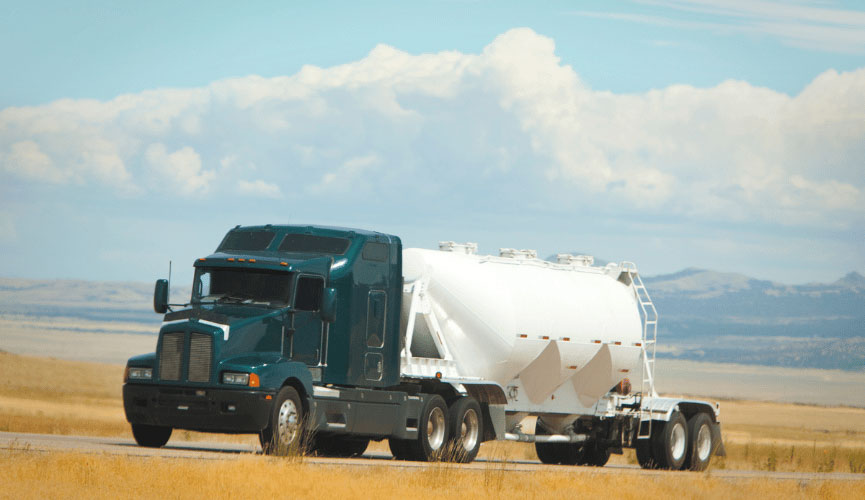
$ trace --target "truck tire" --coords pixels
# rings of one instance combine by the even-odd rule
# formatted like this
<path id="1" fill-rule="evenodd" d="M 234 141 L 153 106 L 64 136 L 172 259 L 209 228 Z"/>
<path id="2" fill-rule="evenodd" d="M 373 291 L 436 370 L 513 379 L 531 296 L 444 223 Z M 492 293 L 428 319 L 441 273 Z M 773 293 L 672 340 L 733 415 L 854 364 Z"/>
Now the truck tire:
<path id="1" fill-rule="evenodd" d="M 653 435 L 653 454 L 659 468 L 671 470 L 680 470 L 685 463 L 688 447 L 688 432 L 687 423 L 684 417 L 678 411 L 674 411 L 669 420 L 661 428 L 657 435 Z"/>
<path id="2" fill-rule="evenodd" d="M 606 447 L 601 447 L 594 443 L 585 444 L 580 448 L 581 456 L 579 461 L 579 465 L 584 465 L 602 467 L 608 462 L 611 454 L 610 449 Z"/>
<path id="3" fill-rule="evenodd" d="M 418 439 L 407 442 L 407 449 L 410 460 L 425 461 L 433 461 L 441 459 L 448 440 L 448 411 L 447 406 L 443 398 L 437 395 L 431 395 L 426 400 L 422 410 L 418 428 Z"/>
<path id="4" fill-rule="evenodd" d="M 369 438 L 360 438 L 341 435 L 337 435 L 317 434 L 313 440 L 312 451 L 320 456 L 333 457 L 341 457 L 345 458 L 359 456 L 363 454 L 367 448 L 369 443 Z"/>
<path id="5" fill-rule="evenodd" d="M 688 430 L 689 442 L 688 453 L 684 467 L 694 471 L 703 471 L 708 467 L 714 446 L 711 428 L 711 420 L 708 414 L 700 412 L 691 417 L 688 422 Z"/>
<path id="6" fill-rule="evenodd" d="M 388 441 L 389 447 L 394 459 L 399 460 L 412 460 L 412 456 L 409 447 L 409 441 L 401 439 L 389 438 Z"/>
<path id="7" fill-rule="evenodd" d="M 449 453 L 447 458 L 451 461 L 461 463 L 470 463 L 475 459 L 479 451 L 483 434 L 483 419 L 480 406 L 474 398 L 467 396 L 454 400 L 449 409 L 451 436 Z"/>
<path id="8" fill-rule="evenodd" d="M 651 437 L 648 439 L 637 440 L 635 447 L 636 457 L 641 468 L 646 469 L 657 469 L 658 465 L 654 457 Z"/>
<path id="9" fill-rule="evenodd" d="M 300 397 L 296 390 L 290 386 L 285 386 L 277 394 L 269 426 L 260 433 L 260 441 L 265 444 L 264 451 L 268 454 L 283 456 L 293 454 L 301 454 L 305 452 L 303 444 L 305 440 L 305 430 L 303 426 L 303 409 Z"/>
<path id="10" fill-rule="evenodd" d="M 536 453 L 540 461 L 545 464 L 576 465 L 580 463 L 583 457 L 582 448 L 582 444 L 572 443 L 545 443 L 535 442 Z M 536 424 L 535 433 L 536 436 L 550 435 L 551 433 L 549 429 L 543 421 L 539 418 Z"/>
<path id="11" fill-rule="evenodd" d="M 168 441 L 172 433 L 172 427 L 166 427 L 141 424 L 131 424 L 133 435 L 137 444 L 144 447 L 159 448 L 165 445 Z"/>

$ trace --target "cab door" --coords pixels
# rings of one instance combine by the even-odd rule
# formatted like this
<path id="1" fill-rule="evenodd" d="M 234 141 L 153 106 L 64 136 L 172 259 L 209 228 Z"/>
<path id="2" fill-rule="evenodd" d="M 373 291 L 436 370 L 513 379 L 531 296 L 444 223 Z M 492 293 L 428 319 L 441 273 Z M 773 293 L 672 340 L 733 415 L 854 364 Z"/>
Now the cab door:
<path id="1" fill-rule="evenodd" d="M 324 347 L 323 342 L 326 325 L 321 316 L 321 306 L 325 280 L 320 276 L 300 274 L 297 279 L 295 289 L 293 306 L 294 312 L 289 315 L 287 329 L 288 335 L 285 355 L 291 359 L 311 365 L 318 365 L 321 360 L 322 351 Z"/>

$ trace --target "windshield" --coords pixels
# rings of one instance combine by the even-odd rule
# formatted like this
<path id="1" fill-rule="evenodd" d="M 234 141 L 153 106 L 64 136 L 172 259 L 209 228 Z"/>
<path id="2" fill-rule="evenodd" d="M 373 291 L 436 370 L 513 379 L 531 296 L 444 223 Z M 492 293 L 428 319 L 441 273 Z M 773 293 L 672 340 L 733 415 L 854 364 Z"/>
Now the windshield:
<path id="1" fill-rule="evenodd" d="M 264 304 L 276 307 L 283 307 L 289 303 L 290 293 L 291 274 L 285 272 L 245 269 L 202 268 L 197 270 L 193 284 L 192 303 L 227 303 Z"/>

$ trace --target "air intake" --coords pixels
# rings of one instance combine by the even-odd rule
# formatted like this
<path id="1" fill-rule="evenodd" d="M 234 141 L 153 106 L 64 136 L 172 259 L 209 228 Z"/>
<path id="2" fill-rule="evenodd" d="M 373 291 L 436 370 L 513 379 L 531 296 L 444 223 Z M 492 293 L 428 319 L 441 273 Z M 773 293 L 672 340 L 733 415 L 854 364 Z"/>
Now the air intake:
<path id="1" fill-rule="evenodd" d="M 183 352 L 184 336 L 184 332 L 171 332 L 163 334 L 161 349 L 159 355 L 159 379 L 164 380 L 179 381 L 181 376 L 182 356 Z"/>
<path id="2" fill-rule="evenodd" d="M 212 336 L 208 334 L 195 333 L 191 333 L 189 358 L 188 379 L 191 382 L 209 382 L 211 374 L 212 344 Z"/>

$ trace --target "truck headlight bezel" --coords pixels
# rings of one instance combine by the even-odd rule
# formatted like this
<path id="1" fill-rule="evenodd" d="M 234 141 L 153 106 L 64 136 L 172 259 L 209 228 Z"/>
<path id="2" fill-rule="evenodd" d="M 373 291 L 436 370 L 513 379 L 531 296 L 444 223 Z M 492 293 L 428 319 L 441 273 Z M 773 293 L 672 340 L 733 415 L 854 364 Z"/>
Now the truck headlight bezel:
<path id="1" fill-rule="evenodd" d="M 153 376 L 153 368 L 147 367 L 127 367 L 126 380 L 152 380 Z"/>
<path id="2" fill-rule="evenodd" d="M 250 373 L 228 372 L 224 372 L 222 376 L 222 381 L 224 384 L 246 386 L 250 385 L 249 384 Z"/>

